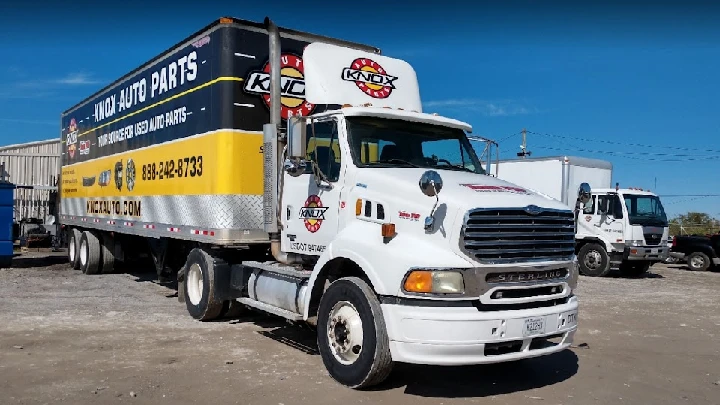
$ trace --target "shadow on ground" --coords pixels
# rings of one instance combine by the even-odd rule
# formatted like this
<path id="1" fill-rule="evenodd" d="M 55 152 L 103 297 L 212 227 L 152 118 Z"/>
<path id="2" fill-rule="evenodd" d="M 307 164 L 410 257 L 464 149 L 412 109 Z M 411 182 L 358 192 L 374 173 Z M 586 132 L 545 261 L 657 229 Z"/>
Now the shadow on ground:
<path id="1" fill-rule="evenodd" d="M 560 383 L 572 377 L 579 371 L 579 361 L 577 356 L 571 349 L 552 355 L 506 363 L 473 366 L 453 367 L 427 366 L 403 364 L 397 363 L 391 375 L 383 384 L 374 387 L 369 391 L 382 391 L 404 387 L 404 392 L 409 395 L 438 398 L 483 397 L 526 391 Z M 299 326 L 290 325 L 280 320 L 261 315 L 250 315 L 231 321 L 233 323 L 252 322 L 265 329 L 258 334 L 311 355 L 319 355 L 316 341 L 317 336 L 315 331 Z"/>

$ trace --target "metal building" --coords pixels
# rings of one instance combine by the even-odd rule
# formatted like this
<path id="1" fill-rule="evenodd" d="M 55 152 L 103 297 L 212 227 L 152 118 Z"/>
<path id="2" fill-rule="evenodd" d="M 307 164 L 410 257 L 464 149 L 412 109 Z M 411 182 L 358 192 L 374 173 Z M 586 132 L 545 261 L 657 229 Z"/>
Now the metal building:
<path id="1" fill-rule="evenodd" d="M 50 210 L 55 202 L 60 165 L 61 153 L 61 144 L 59 139 L 55 139 L 5 146 L 0 146 L 0 176 L 18 187 L 14 192 L 14 222 L 18 223 L 24 219 L 38 219 L 44 222 Z"/>

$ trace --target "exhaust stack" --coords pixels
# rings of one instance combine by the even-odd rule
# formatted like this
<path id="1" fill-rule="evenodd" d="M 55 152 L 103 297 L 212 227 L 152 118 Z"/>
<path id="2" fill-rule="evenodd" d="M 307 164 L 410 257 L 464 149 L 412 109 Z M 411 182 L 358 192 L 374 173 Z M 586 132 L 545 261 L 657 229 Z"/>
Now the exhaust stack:
<path id="1" fill-rule="evenodd" d="M 270 88 L 270 123 L 263 126 L 263 151 L 264 183 L 263 206 L 264 229 L 270 236 L 272 256 L 280 263 L 288 264 L 299 262 L 301 258 L 299 255 L 285 253 L 281 251 L 280 236 L 281 225 L 280 210 L 282 195 L 282 185 L 280 180 L 282 175 L 282 162 L 283 148 L 285 143 L 281 119 L 281 47 L 279 29 L 267 16 L 264 21 L 269 38 Z"/>

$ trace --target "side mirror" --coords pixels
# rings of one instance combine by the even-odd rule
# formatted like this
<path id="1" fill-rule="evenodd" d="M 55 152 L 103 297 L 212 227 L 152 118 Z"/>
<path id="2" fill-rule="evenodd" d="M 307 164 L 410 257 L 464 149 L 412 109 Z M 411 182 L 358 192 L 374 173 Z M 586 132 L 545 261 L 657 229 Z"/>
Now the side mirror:
<path id="1" fill-rule="evenodd" d="M 422 192 L 427 196 L 431 197 L 435 196 L 439 193 L 443 186 L 443 182 L 440 176 L 435 170 L 429 170 L 423 173 L 419 181 L 419 186 Z"/>
<path id="2" fill-rule="evenodd" d="M 288 129 L 287 156 L 292 159 L 294 158 L 305 159 L 307 142 L 306 137 L 306 130 L 307 124 L 304 116 L 291 116 L 287 121 Z"/>
<path id="3" fill-rule="evenodd" d="M 578 190 L 578 201 L 582 203 L 583 205 L 587 204 L 591 197 L 591 188 L 589 184 L 587 183 L 581 183 Z"/>

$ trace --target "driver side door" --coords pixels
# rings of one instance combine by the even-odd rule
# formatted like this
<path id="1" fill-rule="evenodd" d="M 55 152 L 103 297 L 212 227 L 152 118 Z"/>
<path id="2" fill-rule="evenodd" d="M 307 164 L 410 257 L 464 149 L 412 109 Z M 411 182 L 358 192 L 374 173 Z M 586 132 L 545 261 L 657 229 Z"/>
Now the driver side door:
<path id="1" fill-rule="evenodd" d="M 282 208 L 284 229 L 282 231 L 281 245 L 283 251 L 309 255 L 321 255 L 337 232 L 339 225 L 340 199 L 343 181 L 343 163 L 339 140 L 338 121 L 332 117 L 309 122 L 306 130 L 307 150 L 307 165 L 304 173 L 296 177 L 283 172 L 283 187 Z M 313 169 L 314 164 L 325 177 L 318 185 Z"/>
<path id="2" fill-rule="evenodd" d="M 624 240 L 624 233 L 622 217 L 622 208 L 618 207 L 619 201 L 619 197 L 614 194 L 601 194 L 597 196 L 597 210 L 592 221 L 593 225 L 598 228 L 605 239 L 612 243 L 622 243 Z M 617 218 L 618 214 L 621 218 Z"/>

